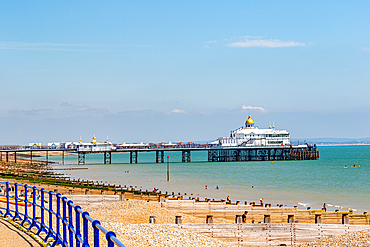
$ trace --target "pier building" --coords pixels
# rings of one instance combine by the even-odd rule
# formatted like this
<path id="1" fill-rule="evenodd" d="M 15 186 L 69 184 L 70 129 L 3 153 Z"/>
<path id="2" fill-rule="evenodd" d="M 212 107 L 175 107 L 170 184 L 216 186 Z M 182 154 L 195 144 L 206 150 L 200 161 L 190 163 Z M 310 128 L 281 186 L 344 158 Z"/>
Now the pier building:
<path id="1" fill-rule="evenodd" d="M 82 142 L 81 138 L 80 141 L 80 142 L 76 144 L 76 148 L 78 152 L 98 152 L 111 151 L 115 149 L 112 142 L 110 142 L 108 138 L 103 142 L 97 142 L 95 135 L 94 135 L 92 139 L 93 139 L 92 142 L 86 143 Z"/>
<path id="2" fill-rule="evenodd" d="M 249 116 L 245 123 L 245 125 L 231 132 L 230 137 L 222 137 L 217 139 L 213 144 L 219 144 L 220 146 L 227 147 L 246 146 L 250 147 L 261 146 L 274 146 L 279 145 L 290 146 L 290 133 L 286 130 L 277 130 L 274 125 L 269 127 L 268 129 L 259 129 L 254 123 L 249 113 Z"/>

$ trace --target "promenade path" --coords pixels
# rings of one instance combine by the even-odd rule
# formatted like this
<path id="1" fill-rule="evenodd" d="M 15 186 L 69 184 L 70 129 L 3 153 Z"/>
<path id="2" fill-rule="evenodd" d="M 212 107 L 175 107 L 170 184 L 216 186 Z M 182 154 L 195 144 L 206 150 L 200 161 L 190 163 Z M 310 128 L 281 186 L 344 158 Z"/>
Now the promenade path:
<path id="1" fill-rule="evenodd" d="M 38 247 L 42 246 L 41 244 L 36 241 L 30 236 L 24 232 L 17 228 L 12 224 L 9 222 L 5 220 L 0 218 L 0 246 L 13 247 Z"/>

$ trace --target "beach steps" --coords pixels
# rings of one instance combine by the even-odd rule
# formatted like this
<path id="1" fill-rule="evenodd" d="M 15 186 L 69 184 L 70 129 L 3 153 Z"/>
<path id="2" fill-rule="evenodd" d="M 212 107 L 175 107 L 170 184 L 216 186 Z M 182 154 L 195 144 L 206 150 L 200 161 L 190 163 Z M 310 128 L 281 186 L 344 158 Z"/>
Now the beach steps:
<path id="1" fill-rule="evenodd" d="M 305 243 L 320 240 L 325 237 L 339 235 L 362 230 L 370 229 L 370 226 L 358 225 L 319 224 L 285 223 L 267 223 L 253 224 L 248 223 L 246 224 L 191 224 L 173 225 L 171 226 L 201 233 L 228 242 L 237 246 L 294 246 Z"/>

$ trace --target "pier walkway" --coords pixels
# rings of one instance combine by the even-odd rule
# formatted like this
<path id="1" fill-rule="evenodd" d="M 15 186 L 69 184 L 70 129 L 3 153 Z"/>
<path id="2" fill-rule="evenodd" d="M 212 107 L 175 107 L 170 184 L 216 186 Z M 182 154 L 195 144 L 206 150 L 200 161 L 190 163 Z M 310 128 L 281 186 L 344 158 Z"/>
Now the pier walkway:
<path id="1" fill-rule="evenodd" d="M 208 152 L 208 162 L 227 162 L 250 161 L 266 161 L 289 160 L 318 160 L 319 154 L 316 145 L 281 145 L 259 146 L 246 146 L 224 147 L 218 145 L 206 144 L 190 144 L 188 145 L 166 146 L 150 146 L 140 147 L 114 148 L 106 150 L 91 150 L 89 151 L 84 148 L 47 148 L 49 147 L 35 148 L 19 147 L 15 148 L 3 147 L 0 146 L 0 161 L 4 161 L 8 162 L 11 160 L 17 163 L 17 157 L 28 161 L 32 164 L 33 159 L 36 157 L 45 156 L 45 163 L 49 163 L 49 154 L 53 153 L 61 155 L 62 161 L 61 163 L 64 164 L 64 158 L 65 154 L 78 154 L 78 165 L 85 164 L 86 154 L 103 154 L 104 164 L 112 164 L 112 154 L 119 153 L 129 153 L 129 163 L 138 163 L 139 157 L 139 153 L 155 152 L 155 163 L 165 163 L 165 153 L 174 152 L 181 152 L 182 162 L 192 162 L 191 153 L 194 152 L 204 151 Z"/>
<path id="2" fill-rule="evenodd" d="M 29 235 L 18 228 L 8 221 L 1 218 L 0 219 L 0 246 L 15 247 L 36 247 L 43 246 L 40 244 L 34 239 Z"/>

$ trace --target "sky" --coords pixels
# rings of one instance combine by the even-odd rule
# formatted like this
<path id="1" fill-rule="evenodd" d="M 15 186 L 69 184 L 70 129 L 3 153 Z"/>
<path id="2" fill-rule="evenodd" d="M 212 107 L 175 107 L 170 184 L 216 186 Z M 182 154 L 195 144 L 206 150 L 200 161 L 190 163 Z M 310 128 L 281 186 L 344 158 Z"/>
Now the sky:
<path id="1" fill-rule="evenodd" d="M 260 129 L 273 124 L 279 129 L 287 129 L 294 139 L 331 137 L 350 138 L 370 137 L 370 2 L 366 1 L 0 1 L 0 144 L 16 144 L 23 145 L 33 142 L 79 141 L 90 141 L 95 134 L 99 142 L 109 137 L 112 142 L 211 141 L 243 125 L 249 114 Z"/>

